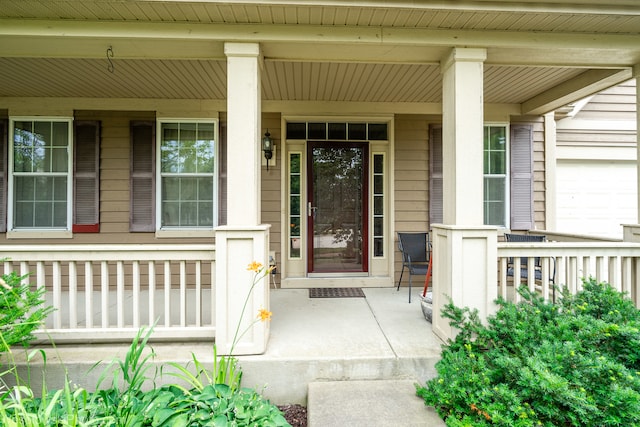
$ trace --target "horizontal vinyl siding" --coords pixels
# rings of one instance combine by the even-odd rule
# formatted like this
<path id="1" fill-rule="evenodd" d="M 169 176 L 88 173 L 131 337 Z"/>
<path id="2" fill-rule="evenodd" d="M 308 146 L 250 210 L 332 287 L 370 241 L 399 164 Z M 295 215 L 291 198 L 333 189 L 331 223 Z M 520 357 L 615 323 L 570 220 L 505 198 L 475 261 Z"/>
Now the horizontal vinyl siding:
<path id="1" fill-rule="evenodd" d="M 424 116 L 397 116 L 395 123 L 395 192 L 394 196 L 395 206 L 395 231 L 423 231 L 428 230 L 428 178 L 429 174 L 428 155 L 428 122 Z"/>
<path id="2" fill-rule="evenodd" d="M 393 239 L 397 242 L 397 232 L 423 232 L 429 230 L 429 202 L 428 195 L 429 159 L 428 144 L 429 124 L 428 117 L 416 115 L 401 115 L 395 117 L 395 150 L 394 203 L 395 224 Z M 401 256 L 395 244 L 394 257 L 395 283 L 397 283 L 402 265 Z M 408 283 L 408 277 L 403 279 L 403 284 Z M 419 284 L 420 280 L 415 281 Z"/>
<path id="3" fill-rule="evenodd" d="M 635 84 L 631 81 L 606 90 L 592 97 L 588 103 L 573 118 L 567 117 L 558 121 L 557 132 L 558 159 L 600 159 L 621 160 L 630 158 L 631 150 L 635 150 L 637 142 L 636 135 L 636 91 Z"/>
<path id="4" fill-rule="evenodd" d="M 635 83 L 630 81 L 606 90 L 592 97 L 586 105 L 573 118 L 567 117 L 557 121 L 557 160 L 588 160 L 593 159 L 614 161 L 635 159 L 635 149 L 637 144 L 636 93 Z"/>
<path id="5" fill-rule="evenodd" d="M 265 113 L 262 117 L 262 128 L 264 133 L 268 129 L 276 149 L 274 156 L 269 162 L 269 169 L 268 173 L 265 165 L 261 167 L 261 206 L 262 223 L 270 225 L 270 245 L 269 249 L 276 252 L 276 257 L 277 267 L 274 279 L 276 283 L 280 283 L 281 253 L 281 245 L 286 236 L 282 236 L 281 223 L 281 205 L 282 201 L 281 194 L 281 173 L 283 166 L 281 128 L 281 115 L 278 113 Z M 261 161 L 263 157 L 263 153 L 261 153 Z"/>
<path id="6" fill-rule="evenodd" d="M 627 120 L 631 121 L 636 120 L 636 89 L 635 80 L 631 80 L 603 91 L 593 96 L 585 106 L 575 116 L 576 119 L 589 120 Z"/>

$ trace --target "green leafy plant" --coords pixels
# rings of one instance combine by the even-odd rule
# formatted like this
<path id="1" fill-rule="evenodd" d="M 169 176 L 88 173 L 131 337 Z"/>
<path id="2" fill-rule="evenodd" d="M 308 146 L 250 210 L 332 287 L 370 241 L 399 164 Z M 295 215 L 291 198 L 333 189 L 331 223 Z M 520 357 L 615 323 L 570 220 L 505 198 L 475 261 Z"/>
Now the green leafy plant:
<path id="1" fill-rule="evenodd" d="M 583 281 L 583 290 L 574 296 L 564 291 L 558 304 L 549 304 L 523 286 L 518 291 L 524 300 L 517 304 L 498 299 L 500 309 L 495 316 L 489 318 L 486 326 L 481 324 L 475 311 L 456 307 L 450 302 L 442 312 L 461 333 L 443 347 L 442 358 L 436 365 L 438 376 L 423 386 L 417 385 L 417 394 L 424 398 L 426 404 L 434 407 L 449 426 L 603 426 L 640 425 L 640 313 L 629 299 L 606 284 L 590 279 Z"/>
<path id="2" fill-rule="evenodd" d="M 254 390 L 240 387 L 241 371 L 236 358 L 230 355 L 218 357 L 214 349 L 214 366 L 212 371 L 208 371 L 203 364 L 192 354 L 196 374 L 178 363 L 169 363 L 178 370 L 171 374 L 187 382 L 187 387 L 174 384 L 156 386 L 158 377 L 164 367 L 158 369 L 151 363 L 156 354 L 148 343 L 153 331 L 152 327 L 140 330 L 132 342 L 124 359 L 116 358 L 106 366 L 98 379 L 95 392 L 91 393 L 82 388 L 72 385 L 67 378 L 61 390 L 48 390 L 43 376 L 43 386 L 40 397 L 36 397 L 29 386 L 17 385 L 0 395 L 0 425 L 12 427 L 35 427 L 54 426 L 85 427 L 101 426 L 118 427 L 195 426 L 254 426 L 275 427 L 290 426 L 279 409 Z M 271 313 L 261 308 L 256 319 L 242 332 L 237 327 L 230 353 L 237 342 L 256 321 L 269 320 Z M 258 282 L 270 270 L 252 262 L 248 269 L 256 272 L 249 296 Z M 40 351 L 29 354 L 29 360 L 38 354 L 42 354 L 46 370 L 46 353 Z M 247 306 L 248 296 L 242 310 L 241 320 Z M 102 364 L 96 363 L 92 369 L 98 368 Z"/>
<path id="3" fill-rule="evenodd" d="M 283 427 L 289 425 L 279 409 L 253 389 L 243 388 L 234 389 L 226 384 L 204 384 L 198 380 L 194 381 L 187 387 L 171 384 L 156 386 L 158 372 L 150 362 L 156 354 L 147 345 L 152 332 L 152 327 L 145 331 L 141 330 L 132 342 L 124 359 L 114 359 L 103 371 L 98 381 L 96 392 L 90 393 L 82 388 L 75 387 L 67 380 L 62 389 L 49 391 L 44 386 L 39 399 L 28 386 L 17 386 L 6 392 L 0 398 L 0 425 L 13 427 L 58 426 L 88 427 L 95 426 L 134 427 L 179 426 L 250 426 Z M 194 357 L 196 365 L 202 367 L 202 363 Z"/>
<path id="4" fill-rule="evenodd" d="M 52 307 L 42 307 L 44 303 L 44 288 L 40 288 L 34 291 L 30 290 L 30 285 L 26 282 L 27 276 L 19 276 L 14 272 L 4 275 L 0 279 L 0 353 L 6 353 L 12 345 L 21 345 L 25 346 L 34 339 L 33 332 L 42 326 L 45 319 L 52 310 Z"/>
<path id="5" fill-rule="evenodd" d="M 264 308 L 260 309 L 256 317 L 241 331 L 242 322 L 245 315 L 248 304 L 254 289 L 261 279 L 271 273 L 272 268 L 263 266 L 262 264 L 254 261 L 248 265 L 247 270 L 254 272 L 252 283 L 245 298 L 229 351 L 229 355 L 218 356 L 217 348 L 214 343 L 213 349 L 214 355 L 214 363 L 212 373 L 208 372 L 201 363 L 200 364 L 192 353 L 196 373 L 192 374 L 188 368 L 174 363 L 169 364 L 177 369 L 177 373 L 172 374 L 189 383 L 195 388 L 201 390 L 205 385 L 212 384 L 224 384 L 235 390 L 241 388 L 242 371 L 239 365 L 238 360 L 233 354 L 236 345 L 239 341 L 251 328 L 257 322 L 270 320 L 272 313 Z"/>

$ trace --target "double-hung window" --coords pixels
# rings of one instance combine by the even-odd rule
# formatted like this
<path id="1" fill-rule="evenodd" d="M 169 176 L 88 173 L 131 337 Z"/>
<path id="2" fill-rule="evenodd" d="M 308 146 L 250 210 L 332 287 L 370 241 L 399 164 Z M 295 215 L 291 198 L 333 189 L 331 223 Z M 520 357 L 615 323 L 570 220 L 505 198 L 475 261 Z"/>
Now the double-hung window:
<path id="1" fill-rule="evenodd" d="M 184 229 L 211 229 L 217 224 L 216 193 L 216 170 L 217 130 L 215 121 L 195 120 L 159 120 L 158 145 L 158 167 L 160 184 L 157 189 L 157 199 L 159 203 L 156 220 L 157 227 L 161 230 Z"/>
<path id="2" fill-rule="evenodd" d="M 483 207 L 484 213 L 484 224 L 505 227 L 507 223 L 507 151 L 508 144 L 507 137 L 507 128 L 503 125 L 484 125 L 484 145 L 483 152 L 484 156 L 483 167 L 484 170 L 483 175 L 484 199 Z"/>
<path id="3" fill-rule="evenodd" d="M 533 226 L 533 125 L 526 123 L 512 123 L 508 124 L 486 124 L 483 128 L 483 202 L 484 224 L 520 230 L 530 230 Z M 430 193 L 429 197 L 430 223 L 439 223 L 443 222 L 443 172 L 442 129 L 441 125 L 431 125 L 430 130 Z"/>
<path id="4" fill-rule="evenodd" d="M 55 231 L 69 231 L 72 218 L 72 152 L 72 118 L 57 118 L 53 119 L 21 117 L 11 119 L 9 155 L 9 192 L 8 227 L 10 231 L 46 230 Z"/>

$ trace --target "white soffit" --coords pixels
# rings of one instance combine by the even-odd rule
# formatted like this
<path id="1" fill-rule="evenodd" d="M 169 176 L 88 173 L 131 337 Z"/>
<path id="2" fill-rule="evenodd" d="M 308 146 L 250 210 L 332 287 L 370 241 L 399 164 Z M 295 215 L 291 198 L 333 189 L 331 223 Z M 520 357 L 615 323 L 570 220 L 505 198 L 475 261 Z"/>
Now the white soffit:
<path id="1" fill-rule="evenodd" d="M 226 63 L 219 60 L 113 60 L 113 73 L 109 72 L 107 59 L 0 58 L 0 97 L 62 97 L 117 98 L 226 99 Z M 270 101 L 334 101 L 341 102 L 440 103 L 442 98 L 440 67 L 434 64 L 383 64 L 369 63 L 273 61 L 266 59 L 262 75 L 263 99 Z M 485 66 L 485 102 L 490 103 L 518 104 L 527 100 L 537 93 L 544 91 L 578 75 L 585 70 L 566 68 Z"/>

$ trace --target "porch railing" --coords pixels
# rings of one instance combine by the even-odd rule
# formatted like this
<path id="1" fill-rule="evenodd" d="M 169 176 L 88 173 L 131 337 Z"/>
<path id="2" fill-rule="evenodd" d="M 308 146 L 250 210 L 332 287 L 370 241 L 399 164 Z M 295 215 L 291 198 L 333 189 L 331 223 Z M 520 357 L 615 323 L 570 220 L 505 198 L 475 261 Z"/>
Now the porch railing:
<path id="1" fill-rule="evenodd" d="M 509 300 L 518 301 L 520 296 L 513 290 L 524 283 L 532 290 L 538 291 L 546 298 L 550 300 L 555 296 L 553 283 L 574 293 L 582 289 L 582 279 L 592 277 L 601 282 L 607 282 L 619 291 L 626 292 L 640 308 L 640 244 L 624 242 L 583 241 L 585 242 L 498 243 L 498 294 Z M 537 281 L 532 273 L 526 279 L 521 279 L 520 270 L 526 267 L 528 271 L 533 271 L 536 256 L 540 258 L 540 277 Z M 522 265 L 520 257 L 527 257 L 527 265 Z M 507 275 L 508 265 L 512 268 L 513 275 Z"/>
<path id="2" fill-rule="evenodd" d="M 156 324 L 152 338 L 179 341 L 203 339 L 212 341 L 215 335 L 215 249 L 213 245 L 57 245 L 53 246 L 9 245 L 0 247 L 4 260 L 1 265 L 3 274 L 14 272 L 22 276 L 29 274 L 24 280 L 34 287 L 46 289 L 46 300 L 55 310 L 47 319 L 46 327 L 37 334 L 40 339 L 57 343 L 74 342 L 106 342 L 131 340 L 141 327 Z"/>

